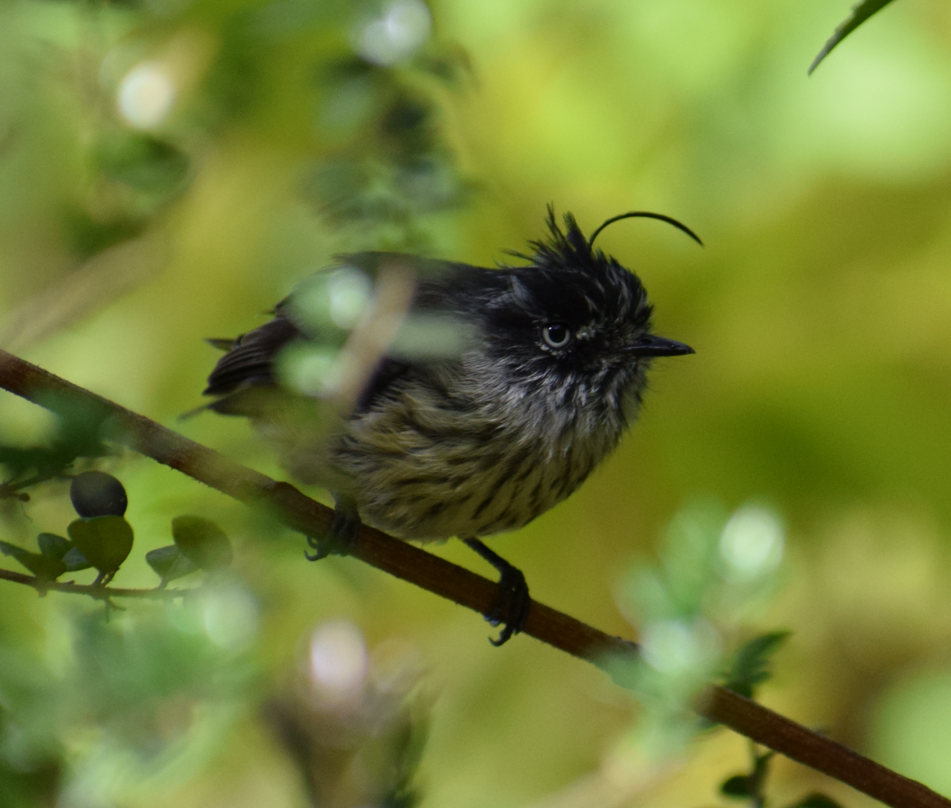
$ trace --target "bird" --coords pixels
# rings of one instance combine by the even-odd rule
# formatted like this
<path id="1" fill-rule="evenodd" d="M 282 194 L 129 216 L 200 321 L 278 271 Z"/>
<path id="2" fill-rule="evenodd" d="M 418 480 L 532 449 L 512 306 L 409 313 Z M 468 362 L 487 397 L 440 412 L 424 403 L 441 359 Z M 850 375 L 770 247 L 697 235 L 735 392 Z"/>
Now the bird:
<path id="1" fill-rule="evenodd" d="M 609 218 L 587 237 L 572 214 L 565 212 L 561 223 L 549 204 L 546 236 L 529 242 L 530 253 L 508 253 L 520 261 L 491 268 L 392 252 L 359 252 L 336 256 L 332 265 L 312 275 L 272 310 L 272 320 L 236 338 L 208 340 L 224 352 L 211 372 L 204 394 L 215 399 L 205 407 L 220 414 L 245 416 L 276 449 L 283 466 L 300 481 L 331 491 L 337 507 L 330 537 L 309 537 L 314 559 L 345 550 L 362 522 L 404 540 L 426 543 L 458 537 L 492 565 L 500 575 L 497 599 L 485 618 L 502 629 L 492 644 L 501 645 L 523 628 L 531 603 L 524 574 L 484 544 L 482 538 L 520 528 L 568 497 L 615 448 L 637 416 L 646 389 L 648 368 L 656 358 L 695 353 L 690 346 L 652 332 L 652 306 L 639 276 L 593 245 L 604 228 L 625 218 L 652 218 L 671 224 L 702 245 L 699 236 L 674 218 L 646 211 L 632 211 Z M 316 373 L 315 367 L 327 368 L 327 342 L 351 363 L 350 370 Z M 333 317 L 334 299 L 359 303 Z"/>

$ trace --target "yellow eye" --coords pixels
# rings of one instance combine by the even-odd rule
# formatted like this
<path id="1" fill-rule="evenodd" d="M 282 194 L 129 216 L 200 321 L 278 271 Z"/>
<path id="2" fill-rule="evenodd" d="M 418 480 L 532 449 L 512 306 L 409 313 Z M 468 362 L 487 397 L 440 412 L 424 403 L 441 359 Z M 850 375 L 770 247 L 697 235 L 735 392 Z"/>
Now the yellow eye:
<path id="1" fill-rule="evenodd" d="M 543 327 L 542 332 L 543 339 L 548 346 L 554 349 L 561 349 L 567 346 L 570 342 L 573 336 L 571 329 L 566 325 L 562 323 L 552 323 Z"/>

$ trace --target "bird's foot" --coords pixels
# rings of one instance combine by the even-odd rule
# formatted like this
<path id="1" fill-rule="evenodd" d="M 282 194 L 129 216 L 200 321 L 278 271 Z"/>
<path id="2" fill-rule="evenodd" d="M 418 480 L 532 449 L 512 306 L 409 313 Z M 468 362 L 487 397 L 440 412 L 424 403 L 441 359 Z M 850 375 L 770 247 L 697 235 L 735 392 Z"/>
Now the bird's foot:
<path id="1" fill-rule="evenodd" d="M 310 561 L 316 561 L 331 555 L 349 556 L 354 549 L 356 537 L 362 524 L 359 514 L 354 506 L 348 502 L 338 498 L 336 504 L 333 520 L 329 532 L 321 536 L 306 536 L 307 544 L 313 550 L 312 554 L 305 551 L 305 557 Z"/>
<path id="2" fill-rule="evenodd" d="M 500 574 L 497 595 L 489 611 L 483 617 L 494 626 L 503 625 L 498 638 L 489 640 L 493 645 L 500 646 L 523 629 L 528 616 L 531 603 L 528 587 L 523 573 L 490 549 L 479 540 L 473 538 L 464 540 L 466 544 L 492 565 Z"/>

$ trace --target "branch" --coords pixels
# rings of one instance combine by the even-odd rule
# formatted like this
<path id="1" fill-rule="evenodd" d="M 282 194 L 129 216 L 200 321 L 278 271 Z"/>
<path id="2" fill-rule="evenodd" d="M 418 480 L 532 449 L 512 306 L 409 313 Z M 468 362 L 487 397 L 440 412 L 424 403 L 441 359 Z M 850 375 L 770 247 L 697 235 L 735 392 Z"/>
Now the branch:
<path id="1" fill-rule="evenodd" d="M 279 482 L 243 466 L 140 415 L 0 350 L 0 387 L 52 410 L 78 401 L 105 415 L 120 428 L 125 445 L 253 507 L 265 507 L 291 528 L 312 536 L 325 535 L 330 529 L 333 511 L 309 498 L 288 483 Z M 698 701 L 697 711 L 704 717 L 727 726 L 762 745 L 842 781 L 893 808 L 951 808 L 951 802 L 917 782 L 904 777 L 748 699 L 712 684 Z M 491 608 L 497 584 L 409 544 L 363 525 L 355 540 L 352 555 L 381 570 L 484 615 Z M 633 643 L 605 633 L 533 600 L 523 632 L 563 651 L 598 664 L 609 654 L 633 657 L 638 651 Z"/>
<path id="2" fill-rule="evenodd" d="M 0 568 L 0 579 L 27 585 L 37 590 L 41 595 L 49 591 L 87 595 L 102 600 L 109 600 L 114 597 L 123 597 L 145 599 L 164 599 L 184 596 L 191 590 L 185 589 L 166 589 L 159 587 L 148 589 L 116 588 L 95 584 L 79 584 L 69 581 L 52 581 L 18 572 Z"/>

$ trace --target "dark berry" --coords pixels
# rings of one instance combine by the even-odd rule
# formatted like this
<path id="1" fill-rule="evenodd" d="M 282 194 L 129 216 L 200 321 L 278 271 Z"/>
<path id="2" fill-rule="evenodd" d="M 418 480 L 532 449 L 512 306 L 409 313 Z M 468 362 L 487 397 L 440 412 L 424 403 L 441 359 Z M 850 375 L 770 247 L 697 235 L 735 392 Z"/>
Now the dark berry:
<path id="1" fill-rule="evenodd" d="M 125 489 L 119 480 L 111 475 L 100 471 L 88 471 L 80 474 L 73 478 L 70 489 L 70 497 L 74 508 L 81 517 L 88 518 L 104 516 L 123 516 L 127 508 L 127 497 Z"/>

